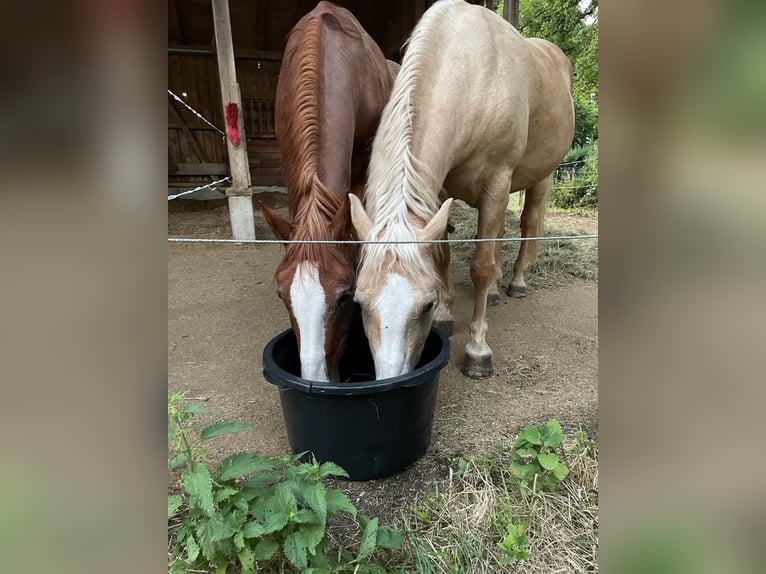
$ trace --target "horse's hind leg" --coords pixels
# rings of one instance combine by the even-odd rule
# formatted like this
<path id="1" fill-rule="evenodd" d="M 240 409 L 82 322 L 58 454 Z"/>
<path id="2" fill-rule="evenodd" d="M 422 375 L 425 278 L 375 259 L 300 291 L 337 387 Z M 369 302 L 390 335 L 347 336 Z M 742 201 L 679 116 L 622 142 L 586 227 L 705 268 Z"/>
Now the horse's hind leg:
<path id="1" fill-rule="evenodd" d="M 434 313 L 433 326 L 439 329 L 448 335 L 452 335 L 454 328 L 454 318 L 451 311 L 451 306 L 454 300 L 454 294 L 450 271 L 450 245 L 446 244 L 438 244 L 434 246 L 434 258 L 437 270 L 440 276 L 442 283 L 442 288 L 439 294 L 437 307 Z M 443 238 L 447 238 L 446 232 Z"/>
<path id="2" fill-rule="evenodd" d="M 470 267 L 471 278 L 474 286 L 474 309 L 470 329 L 470 337 L 465 349 L 463 373 L 474 379 L 482 379 L 490 376 L 493 372 L 492 359 L 492 352 L 486 341 L 488 327 L 486 318 L 487 298 L 490 287 L 496 280 L 497 267 L 495 259 L 496 243 L 477 243 Z M 483 194 L 479 207 L 478 238 L 496 238 L 502 232 L 510 185 L 510 174 L 506 177 L 501 177 Z"/>
<path id="3" fill-rule="evenodd" d="M 550 187 L 552 178 L 549 176 L 534 186 L 526 190 L 524 206 L 521 216 L 521 237 L 533 237 L 542 235 L 546 196 Z M 538 241 L 521 241 L 519 249 L 519 253 L 513 268 L 513 273 L 511 281 L 506 291 L 507 295 L 518 298 L 526 297 L 526 283 L 524 277 L 527 264 L 536 262 L 538 251 Z"/>
<path id="4" fill-rule="evenodd" d="M 487 298 L 487 306 L 495 306 L 499 304 L 501 299 L 499 292 L 499 286 L 502 285 L 502 248 L 503 244 L 500 241 L 495 244 L 495 251 L 494 255 L 496 268 L 495 280 L 489 287 Z M 504 226 L 503 226 L 497 238 L 502 238 L 504 235 Z"/>

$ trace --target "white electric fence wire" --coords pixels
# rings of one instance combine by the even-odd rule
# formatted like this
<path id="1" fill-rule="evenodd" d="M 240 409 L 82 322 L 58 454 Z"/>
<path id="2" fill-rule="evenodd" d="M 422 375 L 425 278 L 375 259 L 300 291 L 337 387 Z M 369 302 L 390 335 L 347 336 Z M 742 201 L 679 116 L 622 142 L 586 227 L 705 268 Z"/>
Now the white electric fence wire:
<path id="1" fill-rule="evenodd" d="M 210 188 L 230 180 L 229 176 L 218 180 L 205 185 L 200 186 L 195 188 L 171 195 L 167 197 L 168 201 L 175 199 L 182 196 L 208 188 Z"/>
<path id="2" fill-rule="evenodd" d="M 342 240 L 250 240 L 203 238 L 186 238 L 172 237 L 168 238 L 168 242 L 185 243 L 258 244 L 280 244 L 284 245 L 293 244 L 363 245 L 386 244 L 448 244 L 471 243 L 500 243 L 530 241 L 552 241 L 588 239 L 597 239 L 599 235 L 575 235 L 569 236 L 518 237 L 498 238 L 477 238 L 455 239 L 423 240 L 397 241 L 382 241 Z"/>
<path id="3" fill-rule="evenodd" d="M 224 132 L 208 120 L 200 113 L 193 108 L 187 103 L 168 88 L 168 93 L 176 100 L 184 106 L 194 114 L 222 135 L 225 136 Z"/>

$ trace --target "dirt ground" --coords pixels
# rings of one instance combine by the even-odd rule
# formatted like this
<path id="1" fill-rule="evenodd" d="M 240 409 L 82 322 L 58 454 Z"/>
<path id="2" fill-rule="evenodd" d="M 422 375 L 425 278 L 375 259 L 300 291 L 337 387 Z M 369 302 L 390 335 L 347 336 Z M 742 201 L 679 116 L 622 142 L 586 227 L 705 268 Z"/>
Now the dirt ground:
<path id="1" fill-rule="evenodd" d="M 474 455 L 496 443 L 506 441 L 527 424 L 558 418 L 566 431 L 582 427 L 592 436 L 597 434 L 597 382 L 598 360 L 597 281 L 578 278 L 567 273 L 536 288 L 534 274 L 528 278 L 529 290 L 526 299 L 503 298 L 501 305 L 490 308 L 488 341 L 493 350 L 495 373 L 489 380 L 476 381 L 465 378 L 460 371 L 472 307 L 472 291 L 465 250 L 456 250 L 452 270 L 456 291 L 454 313 L 456 320 L 450 363 L 441 373 L 431 446 L 423 459 L 401 474 L 382 480 L 352 483 L 336 482 L 363 512 L 389 520 L 399 508 L 449 474 L 450 461 L 456 457 Z M 224 420 L 251 422 L 258 431 L 211 440 L 213 462 L 237 450 L 249 450 L 265 455 L 278 455 L 290 450 L 276 388 L 262 378 L 262 349 L 269 340 L 288 326 L 286 310 L 276 295 L 273 273 L 282 255 L 282 246 L 249 246 L 171 243 L 168 249 L 168 392 L 187 391 L 190 398 L 205 407 L 210 414 L 205 424 Z M 176 201 L 171 203 L 167 224 L 170 237 L 231 237 L 225 201 Z M 596 218 L 549 213 L 545 228 L 559 231 L 597 233 Z M 285 213 L 285 195 L 264 193 L 255 199 Z M 260 239 L 273 236 L 256 208 L 256 234 Z M 453 218 L 470 210 L 453 209 Z"/>

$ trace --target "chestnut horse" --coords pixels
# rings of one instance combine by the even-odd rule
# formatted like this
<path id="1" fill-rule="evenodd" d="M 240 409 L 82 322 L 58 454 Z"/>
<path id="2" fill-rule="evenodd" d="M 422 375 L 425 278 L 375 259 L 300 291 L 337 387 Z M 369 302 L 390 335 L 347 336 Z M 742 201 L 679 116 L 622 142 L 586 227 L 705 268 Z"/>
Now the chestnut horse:
<path id="1" fill-rule="evenodd" d="M 277 238 L 297 240 L 343 240 L 352 236 L 347 196 L 349 192 L 362 196 L 369 157 L 369 141 L 374 135 L 392 87 L 397 64 L 387 61 L 377 45 L 348 10 L 323 1 L 299 21 L 289 34 L 277 87 L 275 109 L 275 129 L 282 155 L 282 165 L 287 184 L 291 223 L 262 206 L 264 215 Z M 311 244 L 289 244 L 275 274 L 279 296 L 285 304 L 299 344 L 302 378 L 318 381 L 338 380 L 338 362 L 344 349 L 355 306 L 352 298 L 359 247 L 352 245 Z"/>
<path id="2" fill-rule="evenodd" d="M 492 11 L 457 0 L 440 0 L 425 13 L 413 31 L 373 146 L 364 207 L 356 197 L 351 197 L 351 216 L 359 238 L 388 241 L 432 240 L 444 237 L 451 198 L 459 198 L 478 210 L 478 238 L 498 238 L 504 235 L 504 219 L 510 191 L 527 190 L 521 221 L 522 236 L 531 237 L 541 233 L 544 203 L 553 172 L 572 144 L 574 125 L 570 62 L 557 46 L 541 39 L 524 39 L 517 30 Z M 404 374 L 416 366 L 432 321 L 450 332 L 454 321 L 450 308 L 453 299 L 448 247 L 413 243 L 364 245 L 355 289 L 379 379 Z M 499 303 L 497 283 L 501 278 L 500 243 L 478 243 L 469 268 L 474 288 L 474 308 L 462 371 L 471 378 L 483 378 L 492 374 L 492 352 L 487 343 L 486 305 Z M 517 296 L 525 295 L 525 265 L 536 257 L 536 242 L 522 242 L 507 294 Z M 439 207 L 439 192 L 443 186 L 449 198 Z"/>

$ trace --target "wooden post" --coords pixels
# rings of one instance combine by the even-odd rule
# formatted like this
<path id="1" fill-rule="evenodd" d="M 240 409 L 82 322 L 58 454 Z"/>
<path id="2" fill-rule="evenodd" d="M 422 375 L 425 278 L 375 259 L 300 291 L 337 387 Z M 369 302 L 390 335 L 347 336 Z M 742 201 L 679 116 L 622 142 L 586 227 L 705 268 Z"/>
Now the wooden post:
<path id="1" fill-rule="evenodd" d="M 232 184 L 226 191 L 228 199 L 233 239 L 255 239 L 255 232 L 251 183 L 246 144 L 241 96 L 237 80 L 228 0 L 212 0 L 216 47 L 220 83 L 225 119 L 227 104 L 236 104 L 238 111 L 239 144 L 235 146 L 228 136 L 228 128 L 226 138 Z"/>
<path id="2" fill-rule="evenodd" d="M 515 27 L 518 28 L 519 22 L 519 0 L 505 0 L 503 7 L 503 15 L 504 19 L 510 23 Z"/>

